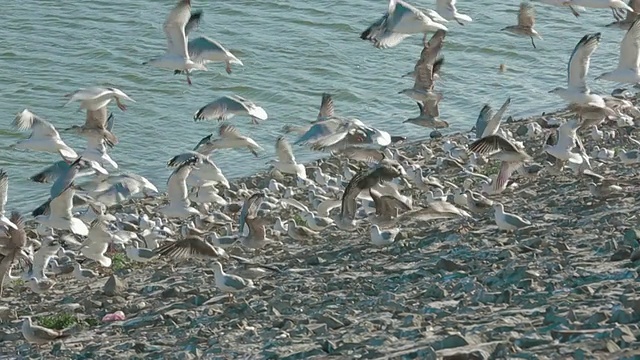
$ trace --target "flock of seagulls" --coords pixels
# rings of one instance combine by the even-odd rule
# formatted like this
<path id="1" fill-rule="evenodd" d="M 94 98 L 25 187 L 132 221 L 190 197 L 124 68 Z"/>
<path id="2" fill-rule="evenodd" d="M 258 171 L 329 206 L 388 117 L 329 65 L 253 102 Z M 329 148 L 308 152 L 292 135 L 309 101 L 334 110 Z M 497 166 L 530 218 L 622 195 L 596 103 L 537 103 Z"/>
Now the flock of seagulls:
<path id="1" fill-rule="evenodd" d="M 508 98 L 496 113 L 488 103 L 480 111 L 474 133 L 459 142 L 447 139 L 439 150 L 426 143 L 419 145 L 419 153 L 411 158 L 397 147 L 407 139 L 370 126 L 360 120 L 337 115 L 332 94 L 323 93 L 316 119 L 303 126 L 286 125 L 282 131 L 299 137 L 291 144 L 283 134 L 275 143 L 277 158 L 270 161 L 272 178 L 260 190 L 230 183 L 211 158 L 212 153 L 226 149 L 246 149 L 256 157 L 264 148 L 226 121 L 235 116 L 247 116 L 255 125 L 268 119 L 266 110 L 240 95 L 223 96 L 197 110 L 193 120 L 223 121 L 216 136 L 208 134 L 191 149 L 169 159 L 167 166 L 174 169 L 167 181 L 167 197 L 160 197 L 157 187 L 141 175 L 123 171 L 107 152 L 119 143 L 114 131 L 114 115 L 107 110 L 112 99 L 122 112 L 135 101 L 121 90 L 113 87 L 88 87 L 66 95 L 66 105 L 76 102 L 86 114 L 85 123 L 64 130 L 87 140 L 83 151 L 68 146 L 52 123 L 26 109 L 16 115 L 13 125 L 20 131 L 32 131 L 29 137 L 12 146 L 17 149 L 58 154 L 62 159 L 31 177 L 31 181 L 50 184 L 49 199 L 31 213 L 37 225 L 33 234 L 27 228 L 25 216 L 15 211 L 8 217 L 4 214 L 9 196 L 9 176 L 0 170 L 0 297 L 7 282 L 23 278 L 34 293 L 42 295 L 58 284 L 56 279 L 68 276 L 81 281 L 93 281 L 100 276 L 100 269 L 111 267 L 114 252 L 121 251 L 132 261 L 145 263 L 159 259 L 186 260 L 196 258 L 212 260 L 216 287 L 229 295 L 257 287 L 253 280 L 285 270 L 229 253 L 224 249 L 239 247 L 256 257 L 272 246 L 286 246 L 283 240 L 290 239 L 297 243 L 320 240 L 324 231 L 360 232 L 367 223 L 371 244 L 382 247 L 392 245 L 402 226 L 408 222 L 456 219 L 467 222 L 492 210 L 498 229 L 511 232 L 534 225 L 529 220 L 505 211 L 503 204 L 489 198 L 516 186 L 513 174 L 530 177 L 545 171 L 560 171 L 565 167 L 595 179 L 589 189 L 600 195 L 617 191 L 615 185 L 607 183 L 594 171 L 579 134 L 588 131 L 595 140 L 609 136 L 597 127 L 608 120 L 624 126 L 640 112 L 626 97 L 626 91 L 616 90 L 610 97 L 592 93 L 586 83 L 590 60 L 601 40 L 601 33 L 586 34 L 576 45 L 569 60 L 567 87 L 550 90 L 566 101 L 575 117 L 544 130 L 536 123 L 527 123 L 528 137 L 545 136 L 543 152 L 551 158 L 549 163 L 537 165 L 522 143 L 500 125 L 512 100 Z M 444 95 L 435 89 L 444 61 L 443 50 L 450 20 L 462 26 L 472 26 L 472 18 L 459 12 L 455 0 L 437 0 L 435 10 L 420 9 L 401 0 L 390 0 L 387 12 L 359 35 L 378 49 L 395 47 L 414 34 L 423 34 L 423 48 L 413 70 L 403 76 L 415 79 L 413 87 L 399 91 L 418 104 L 419 115 L 404 122 L 436 130 L 450 126 L 440 118 L 439 102 Z M 204 36 L 188 40 L 204 15 L 201 11 L 192 12 L 190 0 L 180 0 L 168 15 L 163 27 L 167 42 L 166 53 L 143 63 L 186 76 L 190 85 L 193 70 L 205 70 L 209 62 L 223 62 L 227 73 L 242 62 L 216 41 Z M 640 80 L 639 60 L 640 43 L 638 1 L 596 0 L 544 0 L 549 5 L 568 7 L 576 17 L 585 8 L 611 8 L 617 25 L 628 31 L 621 42 L 619 67 L 596 78 L 620 83 L 637 84 Z M 532 39 L 542 37 L 534 28 L 535 12 L 533 5 L 525 1 L 519 6 L 518 23 L 503 30 Z M 21 329 L 27 341 L 39 345 L 63 338 L 69 334 L 37 326 L 26 316 Z M 332 157 L 309 167 L 296 161 L 292 144 L 332 153 Z M 460 186 L 437 178 L 433 172 L 426 176 L 422 168 L 453 169 L 468 176 Z M 500 161 L 498 173 L 488 177 L 476 171 L 489 161 Z M 620 152 L 618 157 L 624 164 L 640 163 L 638 150 Z M 237 265 L 227 273 L 223 268 L 221 261 L 234 260 Z M 595 157 L 609 159 L 616 156 L 598 148 Z M 472 190 L 478 178 L 480 191 Z"/>

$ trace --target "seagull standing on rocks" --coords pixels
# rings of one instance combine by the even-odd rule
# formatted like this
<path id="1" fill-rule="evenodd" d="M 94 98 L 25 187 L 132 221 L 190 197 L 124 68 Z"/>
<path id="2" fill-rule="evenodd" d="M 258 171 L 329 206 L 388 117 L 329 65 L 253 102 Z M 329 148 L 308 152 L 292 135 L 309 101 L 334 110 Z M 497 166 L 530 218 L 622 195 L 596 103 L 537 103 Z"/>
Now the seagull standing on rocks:
<path id="1" fill-rule="evenodd" d="M 399 228 L 381 230 L 379 226 L 375 224 L 372 224 L 370 230 L 371 243 L 376 246 L 387 246 L 393 244 L 394 241 L 400 230 Z"/>
<path id="2" fill-rule="evenodd" d="M 505 27 L 500 30 L 510 32 L 514 34 L 519 35 L 530 37 L 533 47 L 536 48 L 534 37 L 542 40 L 541 35 L 534 29 L 535 21 L 535 9 L 533 5 L 529 2 L 525 1 L 520 4 L 518 15 L 518 24 Z"/>
<path id="3" fill-rule="evenodd" d="M 396 46 L 403 40 L 411 35 L 420 33 L 424 34 L 423 42 L 426 42 L 427 33 L 439 30 L 447 31 L 448 29 L 443 25 L 434 21 L 419 9 L 401 0 L 390 0 L 387 12 L 359 35 L 361 39 L 371 41 L 376 48 L 388 48 Z"/>
<path id="4" fill-rule="evenodd" d="M 503 204 L 499 203 L 494 203 L 495 216 L 495 221 L 499 229 L 507 231 L 512 231 L 529 226 L 532 224 L 528 221 L 519 216 L 510 213 L 506 213 L 504 210 Z"/>
<path id="5" fill-rule="evenodd" d="M 249 279 L 245 279 L 239 276 L 225 273 L 220 262 L 213 262 L 213 268 L 215 275 L 215 283 L 217 288 L 224 292 L 229 294 L 229 302 L 233 297 L 233 293 L 242 291 L 246 289 L 255 288 L 253 281 Z"/>
<path id="6" fill-rule="evenodd" d="M 47 328 L 33 324 L 31 317 L 25 317 L 22 324 L 21 330 L 22 334 L 27 341 L 38 346 L 38 348 L 42 345 L 66 338 L 71 335 L 67 332 L 63 331 L 59 331 Z"/>

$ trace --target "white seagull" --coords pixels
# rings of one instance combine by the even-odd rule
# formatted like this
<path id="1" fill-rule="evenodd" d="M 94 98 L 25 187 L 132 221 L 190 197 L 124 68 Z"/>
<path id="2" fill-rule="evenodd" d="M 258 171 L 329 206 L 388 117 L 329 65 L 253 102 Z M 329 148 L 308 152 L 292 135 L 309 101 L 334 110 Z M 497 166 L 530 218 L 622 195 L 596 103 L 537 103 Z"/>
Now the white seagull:
<path id="1" fill-rule="evenodd" d="M 5 171 L 0 169 L 0 223 L 8 227 L 12 228 L 16 230 L 18 229 L 16 225 L 5 216 L 5 208 L 8 198 L 8 176 Z"/>
<path id="2" fill-rule="evenodd" d="M 387 48 L 396 46 L 407 37 L 412 35 L 421 33 L 424 34 L 424 43 L 426 39 L 427 32 L 434 32 L 438 30 L 448 30 L 445 26 L 432 20 L 428 15 L 415 7 L 401 0 L 390 0 L 388 10 L 385 14 L 360 34 L 360 39 L 371 41 L 376 48 Z"/>
<path id="3" fill-rule="evenodd" d="M 66 106 L 75 101 L 80 101 L 80 110 L 96 111 L 106 106 L 114 99 L 118 108 L 124 111 L 128 108 L 123 104 L 121 100 L 127 100 L 132 102 L 136 102 L 120 89 L 111 87 L 101 87 L 93 86 L 95 87 L 83 88 L 63 96 L 69 100 L 62 106 Z"/>
<path id="4" fill-rule="evenodd" d="M 174 71 L 179 70 L 186 72 L 188 85 L 192 84 L 189 73 L 191 69 L 203 70 L 207 70 L 204 64 L 195 62 L 190 59 L 187 44 L 186 26 L 191 17 L 191 0 L 180 0 L 170 13 L 163 24 L 163 28 L 167 41 L 167 50 L 162 56 L 155 58 L 143 63 L 157 67 Z"/>
<path id="5" fill-rule="evenodd" d="M 202 139 L 196 147 L 196 151 L 204 154 L 209 153 L 216 149 L 242 148 L 246 147 L 254 156 L 258 157 L 258 151 L 262 151 L 264 149 L 251 138 L 243 135 L 233 126 L 226 124 L 222 124 L 219 129 L 219 137 L 212 140 L 212 134 Z"/>
<path id="6" fill-rule="evenodd" d="M 622 42 L 620 44 L 620 53 L 618 67 L 614 70 L 603 74 L 597 77 L 596 80 L 601 79 L 621 83 L 635 84 L 640 82 L 640 18 L 635 20 L 623 38 Z"/>
<path id="7" fill-rule="evenodd" d="M 602 108 L 606 106 L 604 100 L 600 95 L 592 94 L 586 83 L 586 76 L 588 72 L 591 56 L 598 46 L 601 38 L 601 33 L 586 34 L 577 44 L 573 51 L 568 64 L 568 88 L 557 87 L 549 92 L 556 94 L 569 103 L 581 105 L 587 105 Z"/>
<path id="8" fill-rule="evenodd" d="M 27 109 L 17 114 L 12 125 L 22 132 L 29 129 L 33 131 L 28 138 L 20 141 L 11 147 L 19 149 L 24 149 L 54 153 L 59 153 L 65 157 L 72 158 L 77 158 L 77 153 L 62 140 L 58 132 L 51 123 L 37 116 Z"/>
<path id="9" fill-rule="evenodd" d="M 237 95 L 232 95 L 230 96 L 224 96 L 213 101 L 199 109 L 194 116 L 194 120 L 218 120 L 222 121 L 230 119 L 236 115 L 248 115 L 251 117 L 253 124 L 258 124 L 258 120 L 262 121 L 267 120 L 268 116 L 265 110 L 251 101 Z"/>
<path id="10" fill-rule="evenodd" d="M 159 211 L 167 217 L 184 219 L 192 215 L 196 215 L 200 214 L 198 210 L 190 206 L 190 202 L 188 198 L 188 190 L 186 184 L 186 179 L 193 168 L 197 160 L 195 157 L 184 162 L 178 166 L 170 176 L 168 180 L 168 186 L 167 195 L 169 202 L 169 204 L 160 208 Z"/>
<path id="11" fill-rule="evenodd" d="M 437 0 L 436 5 L 437 12 L 446 20 L 454 20 L 461 25 L 464 25 L 464 22 L 471 22 L 472 18 L 467 15 L 458 13 L 456 6 L 456 0 Z"/>
<path id="12" fill-rule="evenodd" d="M 271 163 L 274 167 L 283 173 L 295 175 L 303 179 L 307 178 L 305 166 L 296 162 L 291 146 L 284 136 L 280 136 L 276 142 L 276 152 L 278 159 L 276 160 L 272 160 Z"/>

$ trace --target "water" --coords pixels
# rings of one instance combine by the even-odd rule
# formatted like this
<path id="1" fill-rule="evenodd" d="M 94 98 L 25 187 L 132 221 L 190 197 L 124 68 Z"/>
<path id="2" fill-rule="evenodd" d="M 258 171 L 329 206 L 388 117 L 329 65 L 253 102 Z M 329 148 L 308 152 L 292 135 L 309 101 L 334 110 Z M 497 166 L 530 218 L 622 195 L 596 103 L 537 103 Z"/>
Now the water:
<path id="1" fill-rule="evenodd" d="M 137 101 L 124 113 L 109 105 L 116 117 L 114 132 L 121 141 L 110 153 L 122 168 L 146 176 L 163 191 L 170 171 L 165 164 L 171 157 L 194 146 L 202 138 L 217 129 L 217 123 L 192 121 L 195 110 L 221 95 L 237 93 L 264 107 L 271 118 L 258 126 L 251 125 L 248 118 L 235 118 L 230 121 L 266 149 L 261 158 L 253 158 L 246 150 L 217 152 L 214 159 L 229 179 L 266 169 L 266 162 L 274 156 L 274 142 L 284 124 L 304 124 L 315 118 L 322 91 L 333 93 L 338 115 L 353 116 L 394 135 L 425 136 L 430 130 L 401 123 L 418 112 L 416 104 L 398 91 L 413 84 L 401 76 L 412 69 L 421 51 L 421 36 L 414 36 L 392 49 L 380 50 L 359 39 L 359 33 L 384 12 L 388 4 L 383 0 L 250 1 L 216 2 L 194 1 L 194 9 L 204 10 L 204 20 L 194 35 L 207 35 L 221 42 L 245 63 L 245 67 L 234 66 L 234 74 L 226 75 L 223 64 L 209 64 L 210 71 L 195 73 L 192 87 L 187 86 L 185 77 L 140 64 L 165 50 L 162 22 L 175 2 L 146 0 L 106 1 L 8 0 L 0 14 L 0 83 L 2 124 L 0 128 L 0 165 L 10 176 L 9 209 L 31 210 L 48 197 L 49 185 L 30 182 L 27 178 L 60 158 L 55 154 L 14 151 L 7 146 L 28 135 L 10 127 L 14 114 L 26 108 L 49 120 L 59 129 L 84 122 L 85 114 L 77 111 L 78 103 L 63 108 L 63 95 L 82 87 L 108 84 L 120 88 Z M 529 39 L 501 33 L 498 29 L 516 23 L 518 1 L 500 2 L 485 0 L 459 1 L 458 10 L 473 17 L 473 22 L 463 27 L 451 21 L 443 53 L 446 58 L 438 88 L 446 95 L 440 106 L 442 118 L 451 124 L 451 130 L 468 130 L 474 123 L 481 107 L 487 102 L 497 109 L 508 96 L 512 96 L 511 115 L 522 116 L 558 108 L 563 104 L 548 90 L 566 84 L 566 64 L 573 47 L 585 33 L 601 31 L 604 38 L 591 63 L 590 79 L 616 66 L 623 30 L 603 27 L 613 19 L 609 10 L 590 9 L 576 20 L 568 10 L 537 3 L 537 28 L 545 40 L 536 40 L 538 49 L 533 49 Z M 85 141 L 69 134 L 61 134 L 71 147 L 81 150 Z M 299 160 L 308 161 L 319 155 L 297 147 L 293 148 Z M 590 82 L 594 91 L 608 94 L 615 84 Z M 423 1 L 415 5 L 435 8 L 434 1 Z M 507 73 L 498 73 L 500 63 L 507 65 Z"/>

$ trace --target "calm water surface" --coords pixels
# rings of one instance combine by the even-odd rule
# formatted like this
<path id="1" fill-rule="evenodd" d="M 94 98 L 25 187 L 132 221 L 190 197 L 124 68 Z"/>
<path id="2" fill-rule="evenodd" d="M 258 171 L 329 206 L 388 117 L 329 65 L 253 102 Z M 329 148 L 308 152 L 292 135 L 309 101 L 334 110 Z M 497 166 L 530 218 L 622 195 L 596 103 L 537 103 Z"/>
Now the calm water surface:
<path id="1" fill-rule="evenodd" d="M 274 143 L 284 124 L 304 124 L 316 117 L 321 92 L 332 92 L 338 114 L 355 117 L 396 135 L 425 136 L 430 130 L 401 123 L 418 112 L 416 104 L 398 91 L 413 84 L 401 76 L 412 69 L 421 51 L 421 36 L 410 37 L 394 49 L 379 50 L 359 38 L 359 33 L 387 9 L 386 0 L 247 1 L 210 2 L 194 1 L 193 9 L 203 9 L 205 18 L 194 35 L 207 35 L 221 42 L 245 63 L 245 67 L 234 66 L 234 74 L 226 75 L 223 64 L 209 64 L 209 71 L 195 73 L 193 86 L 187 86 L 185 78 L 140 63 L 164 52 L 165 42 L 161 24 L 175 1 L 153 1 L 7 0 L 0 14 L 0 114 L 0 166 L 10 173 L 9 209 L 29 211 L 48 197 L 49 185 L 32 183 L 27 178 L 60 158 L 54 154 L 8 150 L 9 145 L 29 135 L 12 129 L 13 115 L 25 108 L 49 120 L 59 129 L 84 122 L 85 113 L 77 112 L 78 103 L 63 108 L 63 94 L 91 85 L 115 85 L 136 100 L 125 113 L 110 105 L 116 116 L 114 131 L 121 141 L 110 153 L 121 168 L 146 176 L 163 191 L 170 171 L 165 165 L 170 157 L 193 147 L 201 138 L 216 130 L 217 123 L 192 121 L 195 110 L 221 95 L 236 93 L 252 100 L 266 109 L 271 118 L 258 126 L 250 125 L 248 118 L 235 118 L 230 121 L 266 149 L 261 158 L 253 158 L 247 151 L 225 151 L 215 154 L 215 161 L 230 179 L 265 169 L 267 161 L 274 156 Z M 590 9 L 577 19 L 564 9 L 537 3 L 537 28 L 545 40 L 537 40 L 538 49 L 533 49 L 529 40 L 502 33 L 498 29 L 516 22 L 518 1 L 461 0 L 457 9 L 473 17 L 473 22 L 463 27 L 451 22 L 443 53 L 446 58 L 438 88 L 446 95 L 440 106 L 442 118 L 450 122 L 452 130 L 469 130 L 484 102 L 499 107 L 508 95 L 512 97 L 511 115 L 530 115 L 562 106 L 561 102 L 547 91 L 566 84 L 566 63 L 575 44 L 586 32 L 603 32 L 603 40 L 592 61 L 589 79 L 616 66 L 623 30 L 603 27 L 613 20 L 609 10 Z M 63 133 L 63 139 L 72 147 L 82 150 L 85 140 Z M 307 161 L 320 156 L 302 148 L 293 149 L 300 160 Z M 608 94 L 615 84 L 591 82 L 594 91 Z M 435 9 L 435 1 L 421 1 L 414 4 Z M 509 68 L 505 74 L 497 70 L 502 62 Z"/>

